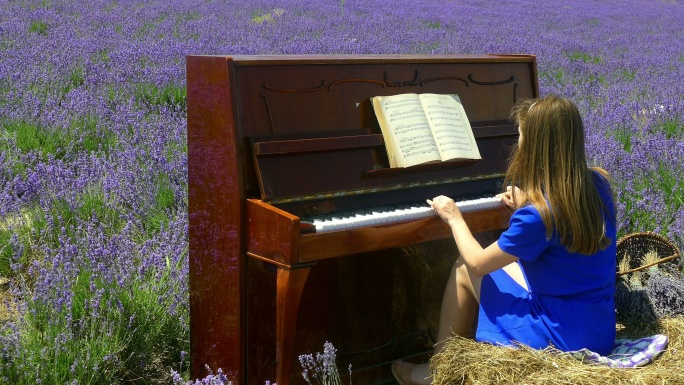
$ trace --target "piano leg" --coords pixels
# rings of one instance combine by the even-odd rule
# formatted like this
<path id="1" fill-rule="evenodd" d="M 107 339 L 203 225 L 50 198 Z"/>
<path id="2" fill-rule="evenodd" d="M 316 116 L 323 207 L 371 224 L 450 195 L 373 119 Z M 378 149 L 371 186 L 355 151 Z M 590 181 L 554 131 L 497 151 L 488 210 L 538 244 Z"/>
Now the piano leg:
<path id="1" fill-rule="evenodd" d="M 276 380 L 277 384 L 282 385 L 288 385 L 289 383 L 292 364 L 294 337 L 300 299 L 310 270 L 310 266 L 307 267 L 294 269 L 278 268 L 277 275 L 277 293 L 276 316 L 276 359 L 277 363 Z"/>

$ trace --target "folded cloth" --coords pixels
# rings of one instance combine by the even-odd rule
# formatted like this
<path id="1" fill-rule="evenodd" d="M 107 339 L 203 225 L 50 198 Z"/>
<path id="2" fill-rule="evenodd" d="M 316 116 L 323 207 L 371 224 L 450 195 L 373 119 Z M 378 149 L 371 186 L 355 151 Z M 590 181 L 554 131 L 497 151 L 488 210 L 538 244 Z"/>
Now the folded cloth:
<path id="1" fill-rule="evenodd" d="M 638 339 L 616 339 L 614 349 L 606 356 L 602 356 L 587 349 L 567 352 L 573 357 L 587 363 L 593 364 L 604 365 L 615 368 L 621 368 L 640 367 L 650 363 L 666 350 L 668 343 L 668 337 L 665 335 L 659 334 Z"/>

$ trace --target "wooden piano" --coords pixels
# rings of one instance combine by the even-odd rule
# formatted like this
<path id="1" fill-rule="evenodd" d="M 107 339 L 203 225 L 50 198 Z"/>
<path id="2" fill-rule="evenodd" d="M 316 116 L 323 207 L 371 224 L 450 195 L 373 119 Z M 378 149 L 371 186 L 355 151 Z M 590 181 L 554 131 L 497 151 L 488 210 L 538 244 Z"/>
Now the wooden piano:
<path id="1" fill-rule="evenodd" d="M 539 96 L 536 61 L 533 55 L 434 56 L 380 55 L 299 56 L 187 56 L 187 93 L 189 172 L 189 220 L 191 364 L 194 379 L 206 376 L 206 367 L 223 370 L 235 384 L 263 384 L 267 380 L 283 385 L 303 383 L 298 356 L 322 351 L 324 341 L 330 341 L 338 350 L 339 371 L 344 374 L 351 363 L 353 384 L 390 382 L 389 361 L 430 352 L 444 284 L 456 254 L 448 227 L 435 216 L 406 216 L 317 230 L 314 219 L 362 211 L 371 216 L 376 206 L 388 210 L 408 210 L 417 202 L 442 194 L 467 201 L 500 191 L 510 151 L 517 140 L 518 129 L 508 121 L 512 105 L 520 99 Z M 390 169 L 383 140 L 369 98 L 400 93 L 458 93 L 469 118 L 483 159 L 479 161 L 427 164 L 404 169 Z M 510 213 L 500 206 L 473 209 L 464 214 L 473 233 L 487 234 L 507 228 Z"/>

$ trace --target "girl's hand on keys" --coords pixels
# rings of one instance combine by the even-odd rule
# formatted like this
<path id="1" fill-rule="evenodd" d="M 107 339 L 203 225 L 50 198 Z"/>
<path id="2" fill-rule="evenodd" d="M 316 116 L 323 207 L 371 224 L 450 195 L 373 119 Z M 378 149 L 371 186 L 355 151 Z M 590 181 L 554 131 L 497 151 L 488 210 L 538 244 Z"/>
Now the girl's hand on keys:
<path id="1" fill-rule="evenodd" d="M 453 199 L 441 195 L 436 197 L 431 200 L 427 198 L 427 203 L 431 206 L 444 222 L 449 223 L 450 220 L 458 219 L 462 218 L 461 211 L 455 203 Z"/>
<path id="2" fill-rule="evenodd" d="M 517 187 L 515 189 L 515 194 L 511 187 L 512 186 L 508 186 L 506 192 L 495 195 L 502 200 L 503 204 L 510 208 L 515 209 L 520 208 L 525 200 L 525 193 Z"/>

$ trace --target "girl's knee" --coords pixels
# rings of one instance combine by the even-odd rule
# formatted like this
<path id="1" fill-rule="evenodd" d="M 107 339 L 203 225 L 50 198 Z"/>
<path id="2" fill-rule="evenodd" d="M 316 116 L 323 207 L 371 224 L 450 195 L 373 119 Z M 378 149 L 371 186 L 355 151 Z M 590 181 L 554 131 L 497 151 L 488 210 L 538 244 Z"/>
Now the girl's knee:
<path id="1" fill-rule="evenodd" d="M 455 275 L 456 285 L 466 290 L 479 302 L 480 294 L 480 288 L 482 279 L 481 277 L 477 277 L 473 274 L 465 263 L 464 264 L 461 258 L 454 264 L 453 272 L 451 273 Z"/>

